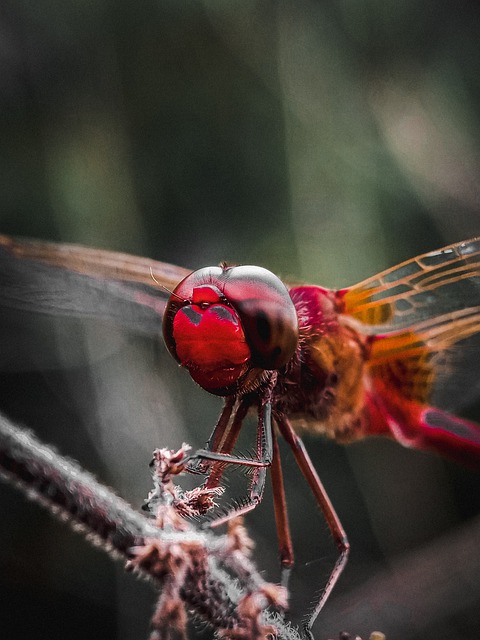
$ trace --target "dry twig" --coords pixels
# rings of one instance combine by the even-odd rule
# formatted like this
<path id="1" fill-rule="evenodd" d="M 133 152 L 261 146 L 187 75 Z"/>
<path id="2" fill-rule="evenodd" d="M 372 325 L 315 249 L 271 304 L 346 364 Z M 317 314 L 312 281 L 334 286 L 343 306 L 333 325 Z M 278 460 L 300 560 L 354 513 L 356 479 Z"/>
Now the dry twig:
<path id="1" fill-rule="evenodd" d="M 260 639 L 276 633 L 276 638 L 298 640 L 298 632 L 282 620 L 279 613 L 264 611 L 268 605 L 283 606 L 285 602 L 283 589 L 264 581 L 247 555 L 250 544 L 239 523 L 232 526 L 228 535 L 215 536 L 209 531 L 199 531 L 179 516 L 178 511 L 203 509 L 214 497 L 200 491 L 180 496 L 171 481 L 172 471 L 177 463 L 181 466 L 181 461 L 173 454 L 165 469 L 165 475 L 157 474 L 161 488 L 157 488 L 156 523 L 134 510 L 124 501 L 73 462 L 61 456 L 53 449 L 43 444 L 31 433 L 18 427 L 0 414 L 0 475 L 20 488 L 32 499 L 49 508 L 55 515 L 67 521 L 104 549 L 128 561 L 128 567 L 150 578 L 160 589 L 161 594 L 152 624 L 154 630 L 152 638 L 168 638 L 171 632 L 185 633 L 185 606 L 199 618 L 207 622 L 223 637 Z M 165 464 L 165 449 L 162 460 L 158 464 Z M 176 453 L 184 457 L 185 449 Z M 156 501 L 151 494 L 149 504 Z M 167 494 L 171 499 L 168 505 Z"/>

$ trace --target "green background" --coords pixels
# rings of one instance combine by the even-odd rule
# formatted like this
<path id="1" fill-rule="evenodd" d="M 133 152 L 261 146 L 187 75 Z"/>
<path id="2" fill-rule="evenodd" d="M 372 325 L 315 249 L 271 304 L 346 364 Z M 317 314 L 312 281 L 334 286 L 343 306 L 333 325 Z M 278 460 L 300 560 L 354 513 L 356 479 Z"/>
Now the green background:
<path id="1" fill-rule="evenodd" d="M 478 9 L 469 2 L 282 1 L 56 1 L 3 0 L 0 9 L 0 232 L 115 249 L 193 268 L 222 262 L 262 264 L 285 278 L 333 287 L 349 285 L 412 256 L 480 233 L 480 62 Z M 478 477 L 452 464 L 384 442 L 366 442 L 347 448 L 307 438 L 307 445 L 353 544 L 351 562 L 315 630 L 318 638 L 333 637 L 342 628 L 364 636 L 377 627 L 390 638 L 452 640 L 478 634 L 479 587 L 466 578 L 461 564 L 471 564 L 466 550 L 452 578 L 456 599 L 444 594 L 425 613 L 422 607 L 449 552 L 443 546 L 436 565 L 423 570 L 427 590 L 414 596 L 415 575 L 371 600 L 363 585 L 383 570 L 394 576 L 410 556 L 469 526 L 478 535 Z M 107 356 L 96 354 L 100 339 L 94 326 L 82 331 L 86 363 L 46 368 L 32 345 L 32 373 L 11 371 L 1 375 L 1 407 L 100 476 L 138 506 L 149 490 L 148 460 L 154 446 L 202 445 L 219 411 L 218 399 L 207 397 L 151 343 L 128 336 L 108 335 Z M 41 630 L 47 638 L 146 638 L 153 597 L 149 587 L 136 581 L 12 489 L 0 487 L 0 602 L 7 640 L 22 640 Z M 293 526 L 300 566 L 294 578 L 294 617 L 301 615 L 335 558 L 326 530 L 285 452 Z M 278 577 L 270 495 L 249 518 L 261 566 L 273 580 Z M 402 605 L 402 587 L 421 607 Z M 380 604 L 387 605 L 391 616 L 380 616 Z"/>

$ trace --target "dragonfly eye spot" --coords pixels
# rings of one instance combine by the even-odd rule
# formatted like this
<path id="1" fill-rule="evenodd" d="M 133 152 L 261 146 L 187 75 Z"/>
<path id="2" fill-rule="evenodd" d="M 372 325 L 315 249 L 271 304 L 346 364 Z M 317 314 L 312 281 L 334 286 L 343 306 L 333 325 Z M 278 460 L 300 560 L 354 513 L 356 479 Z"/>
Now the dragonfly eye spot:
<path id="1" fill-rule="evenodd" d="M 276 346 L 272 351 L 272 357 L 273 359 L 277 359 L 280 357 L 282 350 L 280 346 Z"/>
<path id="2" fill-rule="evenodd" d="M 261 341 L 265 343 L 269 342 L 271 338 L 271 328 L 270 323 L 265 313 L 259 310 L 256 317 L 256 327 L 257 333 Z"/>
<path id="3" fill-rule="evenodd" d="M 197 325 L 199 324 L 202 318 L 201 314 L 200 314 L 191 306 L 186 306 L 182 307 L 182 311 L 189 319 L 192 323 L 192 324 Z"/>

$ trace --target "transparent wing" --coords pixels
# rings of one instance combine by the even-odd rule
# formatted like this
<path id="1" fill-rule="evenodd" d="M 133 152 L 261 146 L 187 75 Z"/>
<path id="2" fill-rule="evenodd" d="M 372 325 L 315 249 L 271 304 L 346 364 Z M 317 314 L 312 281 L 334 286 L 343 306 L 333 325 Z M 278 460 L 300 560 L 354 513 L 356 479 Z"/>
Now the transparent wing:
<path id="1" fill-rule="evenodd" d="M 373 344 L 371 365 L 373 374 L 386 380 L 400 390 L 404 397 L 446 408 L 458 407 L 475 399 L 480 393 L 480 238 L 448 246 L 405 262 L 340 293 L 344 299 L 345 311 L 365 325 L 365 331 L 376 336 Z"/>
<path id="2" fill-rule="evenodd" d="M 0 307 L 33 311 L 39 313 L 77 317 L 90 317 L 109 322 L 147 334 L 158 333 L 159 318 L 162 314 L 168 294 L 189 271 L 169 264 L 131 255 L 75 245 L 51 243 L 33 240 L 14 239 L 6 236 L 0 236 Z"/>
<path id="3" fill-rule="evenodd" d="M 398 265 L 343 291 L 345 311 L 366 324 L 375 326 L 383 332 L 407 328 L 417 322 L 438 316 L 442 316 L 470 306 L 476 306 L 476 301 L 480 303 L 480 237 L 467 241 L 451 245 L 439 250 L 422 255 Z"/>
<path id="4" fill-rule="evenodd" d="M 31 350 L 42 351 L 41 363 L 48 363 L 50 346 L 57 342 L 59 333 L 71 335 L 72 353 L 75 345 L 74 335 L 88 322 L 94 321 L 109 339 L 117 329 L 157 338 L 161 333 L 162 314 L 169 294 L 163 287 L 171 289 L 190 271 L 163 263 L 119 253 L 77 246 L 11 238 L 0 235 L 0 366 L 5 369 L 23 368 L 21 354 Z M 71 361 L 75 362 L 79 359 L 72 356 Z M 53 317 L 49 322 L 47 316 Z"/>

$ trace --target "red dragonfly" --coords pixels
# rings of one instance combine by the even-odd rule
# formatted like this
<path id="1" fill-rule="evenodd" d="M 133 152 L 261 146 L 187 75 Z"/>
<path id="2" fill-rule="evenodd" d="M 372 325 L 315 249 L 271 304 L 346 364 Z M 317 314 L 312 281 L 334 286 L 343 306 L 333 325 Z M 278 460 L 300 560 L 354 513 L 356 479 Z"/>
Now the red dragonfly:
<path id="1" fill-rule="evenodd" d="M 475 379 L 480 343 L 480 239 L 472 239 L 414 258 L 349 288 L 333 290 L 311 285 L 286 285 L 264 268 L 249 266 L 208 267 L 194 272 L 148 259 L 77 246 L 16 239 L 0 236 L 0 306 L 54 314 L 100 317 L 150 335 L 158 335 L 163 316 L 163 336 L 169 351 L 203 389 L 225 398 L 222 412 L 206 446 L 191 457 L 191 470 L 209 473 L 204 486 L 218 487 L 227 464 L 250 467 L 248 496 L 216 523 L 252 509 L 261 501 L 267 468 L 271 470 L 281 563 L 286 577 L 293 562 L 293 549 L 287 515 L 277 434 L 284 436 L 326 519 L 340 555 L 305 628 L 307 635 L 347 562 L 349 546 L 345 532 L 297 432 L 319 433 L 345 444 L 372 434 L 392 437 L 405 446 L 436 451 L 471 466 L 480 466 L 480 426 L 447 412 L 449 401 L 464 402 L 478 395 L 479 381 Z M 255 456 L 247 459 L 232 452 L 247 412 L 258 412 Z"/>

